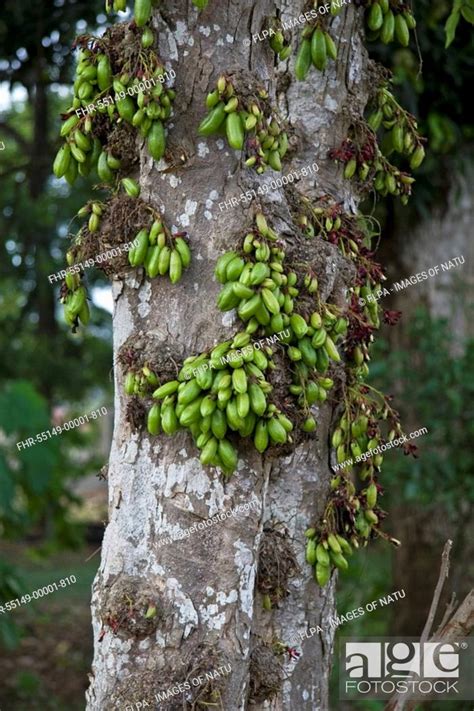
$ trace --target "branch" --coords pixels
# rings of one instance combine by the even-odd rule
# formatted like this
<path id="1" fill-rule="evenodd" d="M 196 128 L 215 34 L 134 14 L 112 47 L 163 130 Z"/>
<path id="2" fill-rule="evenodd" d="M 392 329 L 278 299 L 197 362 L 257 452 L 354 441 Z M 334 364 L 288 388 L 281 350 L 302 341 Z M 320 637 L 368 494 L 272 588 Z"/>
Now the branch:
<path id="1" fill-rule="evenodd" d="M 430 633 L 438 606 L 443 587 L 449 573 L 449 558 L 453 543 L 448 539 L 445 544 L 442 554 L 441 568 L 429 612 L 425 625 L 420 638 L 420 643 L 422 644 L 427 641 Z"/>
<path id="2" fill-rule="evenodd" d="M 450 620 L 448 621 L 450 615 L 455 607 L 455 594 L 451 599 L 443 616 L 442 622 L 429 641 L 437 642 L 442 641 L 451 642 L 469 635 L 474 626 L 474 590 L 471 590 Z M 442 560 L 440 572 L 427 620 L 420 639 L 421 643 L 426 642 L 431 629 L 438 605 L 444 583 L 449 573 L 449 557 L 452 546 L 452 541 L 448 540 L 445 544 L 442 555 Z M 385 707 L 384 711 L 414 711 L 418 703 L 410 700 L 412 694 L 405 694 L 402 698 L 396 694 L 390 699 Z"/>

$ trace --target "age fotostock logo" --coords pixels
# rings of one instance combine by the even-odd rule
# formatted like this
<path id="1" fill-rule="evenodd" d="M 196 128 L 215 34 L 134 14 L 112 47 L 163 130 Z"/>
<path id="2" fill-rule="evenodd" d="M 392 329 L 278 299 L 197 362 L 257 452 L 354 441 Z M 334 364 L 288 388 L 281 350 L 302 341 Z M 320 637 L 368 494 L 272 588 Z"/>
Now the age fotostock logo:
<path id="1" fill-rule="evenodd" d="M 472 667 L 472 638 L 454 642 L 445 641 L 420 643 L 419 640 L 408 638 L 372 638 L 360 642 L 341 640 L 340 677 L 340 698 L 354 700 L 363 698 L 386 699 L 396 694 L 414 699 L 453 700 L 472 700 L 474 696 L 474 685 L 470 671 Z"/>

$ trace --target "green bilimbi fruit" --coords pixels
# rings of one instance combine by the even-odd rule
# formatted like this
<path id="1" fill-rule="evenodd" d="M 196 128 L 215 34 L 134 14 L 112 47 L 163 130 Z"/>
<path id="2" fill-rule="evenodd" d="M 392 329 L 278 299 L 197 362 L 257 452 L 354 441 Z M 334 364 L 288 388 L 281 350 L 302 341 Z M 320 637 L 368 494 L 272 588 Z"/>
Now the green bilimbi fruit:
<path id="1" fill-rule="evenodd" d="M 229 145 L 236 150 L 242 150 L 244 143 L 244 127 L 240 115 L 236 112 L 227 115 L 225 127 L 226 127 L 226 134 Z"/>
<path id="2" fill-rule="evenodd" d="M 373 482 L 367 487 L 366 496 L 367 504 L 371 510 L 372 509 L 373 509 L 376 504 L 377 500 L 377 488 L 374 482 Z"/>
<path id="3" fill-rule="evenodd" d="M 330 552 L 330 556 L 331 560 L 336 566 L 337 567 L 343 570 L 349 569 L 348 568 L 348 562 L 347 561 L 342 554 L 343 553 L 337 553 L 332 550 Z"/>
<path id="4" fill-rule="evenodd" d="M 395 17 L 395 35 L 398 41 L 402 46 L 407 47 L 409 43 L 409 29 L 405 17 L 401 14 L 397 14 Z"/>
<path id="5" fill-rule="evenodd" d="M 68 169 L 71 159 L 71 151 L 70 146 L 67 144 L 61 147 L 58 152 L 55 158 L 53 166 L 53 171 L 56 177 L 59 178 L 63 177 L 66 173 Z"/>
<path id="6" fill-rule="evenodd" d="M 148 48 L 153 45 L 154 41 L 154 34 L 151 28 L 149 27 L 145 27 L 145 28 L 142 35 L 141 41 L 142 47 L 147 48 Z"/>
<path id="7" fill-rule="evenodd" d="M 393 13 L 390 9 L 384 16 L 383 24 L 381 30 L 380 37 L 383 43 L 386 44 L 390 43 L 393 40 L 395 28 L 395 18 Z"/>
<path id="8" fill-rule="evenodd" d="M 230 472 L 234 471 L 237 465 L 237 452 L 229 441 L 224 438 L 219 440 L 218 447 L 218 453 L 221 461 L 225 469 Z"/>
<path id="9" fill-rule="evenodd" d="M 309 39 L 303 39 L 301 43 L 296 57 L 295 66 L 295 74 L 297 79 L 301 81 L 305 79 L 307 75 L 311 65 L 311 43 Z"/>
<path id="10" fill-rule="evenodd" d="M 277 418 L 272 417 L 268 421 L 267 426 L 269 435 L 273 442 L 277 444 L 284 444 L 287 440 L 287 433 L 285 429 L 282 425 Z"/>
<path id="11" fill-rule="evenodd" d="M 169 271 L 169 275 L 171 283 L 175 284 L 181 279 L 183 266 L 179 252 L 175 249 L 173 249 L 170 254 Z"/>
<path id="12" fill-rule="evenodd" d="M 135 0 L 134 11 L 135 22 L 138 27 L 142 27 L 147 23 L 151 16 L 152 6 L 152 0 Z"/>
<path id="13" fill-rule="evenodd" d="M 325 39 L 327 54 L 328 57 L 334 60 L 338 59 L 337 58 L 337 48 L 333 40 L 327 32 L 325 34 Z"/>
<path id="14" fill-rule="evenodd" d="M 185 240 L 181 237 L 177 237 L 174 244 L 175 248 L 178 252 L 180 256 L 183 267 L 186 268 L 190 265 L 191 259 L 191 252 Z"/>
<path id="15" fill-rule="evenodd" d="M 165 152 L 166 146 L 166 136 L 163 124 L 161 120 L 154 120 L 148 133 L 147 142 L 148 150 L 155 161 L 160 161 Z"/>
<path id="16" fill-rule="evenodd" d="M 101 91 L 104 91 L 110 88 L 112 84 L 112 72 L 110 62 L 108 57 L 104 55 L 100 55 L 97 66 L 97 80 L 98 86 Z"/>
<path id="17" fill-rule="evenodd" d="M 318 70 L 322 71 L 325 69 L 327 61 L 327 48 L 325 34 L 319 27 L 313 33 L 311 41 L 311 55 L 313 64 Z"/>
<path id="18" fill-rule="evenodd" d="M 166 434 L 171 435 L 175 433 L 179 428 L 179 422 L 175 412 L 174 404 L 170 403 L 169 405 L 162 407 L 161 414 L 161 425 L 163 430 Z"/>
<path id="19" fill-rule="evenodd" d="M 124 387 L 125 393 L 128 395 L 132 395 L 134 394 L 135 384 L 135 375 L 132 371 L 128 371 L 125 378 Z"/>
<path id="20" fill-rule="evenodd" d="M 328 552 L 322 544 L 323 543 L 319 543 L 316 548 L 316 557 L 319 564 L 326 566 L 330 566 L 330 558 Z"/>
<path id="21" fill-rule="evenodd" d="M 161 408 L 159 404 L 155 403 L 148 412 L 147 423 L 148 432 L 153 435 L 159 435 L 161 428 L 160 424 L 161 420 Z"/>
<path id="22" fill-rule="evenodd" d="M 130 178 L 122 178 L 121 182 L 127 194 L 131 197 L 135 198 L 139 196 L 140 192 L 140 188 L 137 182 Z"/>
<path id="23" fill-rule="evenodd" d="M 311 565 L 315 564 L 317 560 L 316 549 L 316 543 L 314 539 L 308 539 L 306 546 L 306 562 Z"/>
<path id="24" fill-rule="evenodd" d="M 268 433 L 267 424 L 264 420 L 259 420 L 255 429 L 254 444 L 257 450 L 262 453 L 267 449 L 269 442 L 269 437 Z"/>
<path id="25" fill-rule="evenodd" d="M 198 129 L 198 133 L 204 136 L 208 136 L 216 132 L 223 123 L 227 115 L 225 111 L 225 103 L 221 101 L 211 110 L 201 123 Z"/>
<path id="26" fill-rule="evenodd" d="M 381 28 L 383 24 L 384 14 L 381 7 L 379 3 L 375 0 L 375 1 L 370 8 L 368 15 L 367 22 L 368 26 L 372 31 L 376 31 Z"/>
<path id="27" fill-rule="evenodd" d="M 172 381 L 169 381 L 158 388 L 153 394 L 154 399 L 162 400 L 169 396 L 174 394 L 178 389 L 180 383 L 176 380 Z"/>
<path id="28" fill-rule="evenodd" d="M 327 565 L 322 565 L 319 561 L 315 568 L 315 577 L 318 584 L 323 587 L 327 584 L 330 578 L 331 572 L 331 568 Z"/>
<path id="29" fill-rule="evenodd" d="M 412 155 L 410 161 L 410 168 L 415 169 L 419 167 L 423 161 L 425 156 L 425 151 L 423 146 L 419 145 L 415 150 Z"/>

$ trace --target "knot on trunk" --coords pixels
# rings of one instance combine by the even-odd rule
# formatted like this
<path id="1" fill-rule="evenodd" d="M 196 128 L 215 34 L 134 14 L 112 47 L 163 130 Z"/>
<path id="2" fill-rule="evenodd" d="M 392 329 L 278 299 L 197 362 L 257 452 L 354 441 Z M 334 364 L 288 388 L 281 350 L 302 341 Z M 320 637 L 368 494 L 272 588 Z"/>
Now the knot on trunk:
<path id="1" fill-rule="evenodd" d="M 248 701 L 256 703 L 260 703 L 272 698 L 279 692 L 282 687 L 283 681 L 283 669 L 277 655 L 271 648 L 264 645 L 259 645 L 252 651 L 249 670 L 249 694 Z"/>
<path id="2" fill-rule="evenodd" d="M 164 606 L 161 595 L 155 586 L 142 578 L 120 575 L 107 590 L 100 611 L 100 617 L 105 632 L 108 628 L 116 635 L 141 639 L 152 635 L 162 623 L 165 617 Z"/>
<path id="3" fill-rule="evenodd" d="M 274 605 L 278 605 L 279 601 L 288 595 L 287 585 L 289 581 L 298 571 L 297 560 L 286 531 L 278 530 L 275 526 L 265 527 L 259 551 L 259 559 L 257 575 L 257 588 L 264 597 L 263 602 L 265 609 L 271 609 Z"/>

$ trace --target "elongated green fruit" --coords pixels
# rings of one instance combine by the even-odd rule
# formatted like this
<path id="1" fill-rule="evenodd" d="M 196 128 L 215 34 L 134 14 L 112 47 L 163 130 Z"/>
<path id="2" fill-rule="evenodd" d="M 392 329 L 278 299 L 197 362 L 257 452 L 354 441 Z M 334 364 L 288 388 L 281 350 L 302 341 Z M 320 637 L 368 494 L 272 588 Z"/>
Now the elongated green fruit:
<path id="1" fill-rule="evenodd" d="M 380 36 L 383 43 L 386 44 L 390 43 L 393 40 L 395 27 L 395 20 L 393 12 L 390 10 L 385 14 L 384 18 Z"/>
<path id="2" fill-rule="evenodd" d="M 170 256 L 169 273 L 171 283 L 175 284 L 179 281 L 182 275 L 182 263 L 181 258 L 179 253 L 176 249 L 172 249 Z"/>
<path id="3" fill-rule="evenodd" d="M 337 59 L 337 48 L 333 40 L 330 35 L 326 31 L 325 36 L 325 37 L 327 56 L 332 59 L 335 60 Z"/>
<path id="4" fill-rule="evenodd" d="M 314 66 L 322 72 L 325 68 L 327 60 L 327 52 L 324 32 L 318 27 L 313 33 L 311 41 L 311 55 Z"/>
<path id="5" fill-rule="evenodd" d="M 254 444 L 257 450 L 262 453 L 267 449 L 269 442 L 269 438 L 266 421 L 260 419 L 256 427 L 255 431 L 254 440 Z"/>
<path id="6" fill-rule="evenodd" d="M 340 545 L 335 535 L 331 533 L 328 537 L 327 541 L 332 552 L 336 553 L 337 554 L 341 554 L 342 550 Z"/>
<path id="7" fill-rule="evenodd" d="M 311 565 L 315 564 L 317 559 L 316 554 L 316 543 L 314 539 L 310 539 L 307 541 L 305 554 L 306 556 L 306 562 Z"/>
<path id="8" fill-rule="evenodd" d="M 265 395 L 259 386 L 255 383 L 251 383 L 248 389 L 251 409 L 254 411 L 257 416 L 262 416 L 265 411 L 266 407 L 266 399 Z"/>
<path id="9" fill-rule="evenodd" d="M 191 252 L 186 241 L 181 237 L 175 238 L 175 248 L 178 252 L 181 258 L 182 263 L 184 268 L 188 267 L 191 261 Z"/>
<path id="10" fill-rule="evenodd" d="M 232 445 L 227 439 L 224 438 L 219 440 L 218 447 L 218 453 L 221 460 L 225 468 L 230 471 L 234 471 L 236 467 L 237 463 L 237 453 L 235 449 Z"/>
<path id="11" fill-rule="evenodd" d="M 415 169 L 419 167 L 423 161 L 425 156 L 425 152 L 424 147 L 420 144 L 415 150 L 411 157 L 410 162 L 410 168 Z"/>
<path id="12" fill-rule="evenodd" d="M 278 444 L 282 444 L 286 442 L 287 438 L 287 433 L 285 429 L 280 422 L 275 418 L 273 417 L 268 420 L 267 426 L 269 435 L 273 442 Z"/>
<path id="13" fill-rule="evenodd" d="M 154 120 L 147 137 L 147 143 L 148 149 L 152 157 L 157 161 L 161 160 L 165 152 L 166 144 L 166 136 L 163 124 L 160 120 Z"/>
<path id="14" fill-rule="evenodd" d="M 379 30 L 382 26 L 384 17 L 381 6 L 376 0 L 370 9 L 368 14 L 367 23 L 368 27 L 373 31 Z"/>
<path id="15" fill-rule="evenodd" d="M 174 394 L 177 390 L 180 383 L 176 380 L 170 381 L 164 384 L 157 389 L 153 394 L 153 398 L 156 399 L 161 400 L 170 395 Z"/>
<path id="16" fill-rule="evenodd" d="M 135 240 L 136 246 L 134 253 L 132 266 L 137 267 L 143 264 L 146 256 L 149 244 L 148 233 L 146 229 L 142 229 L 138 234 Z"/>
<path id="17" fill-rule="evenodd" d="M 117 109 L 120 117 L 127 121 L 128 123 L 132 124 L 134 115 L 136 111 L 135 104 L 133 100 L 130 96 L 126 96 L 122 99 L 118 99 L 116 102 Z"/>
<path id="18" fill-rule="evenodd" d="M 325 566 L 329 566 L 330 564 L 330 559 L 329 555 L 327 551 L 321 543 L 319 543 L 316 548 L 316 555 L 318 563 Z"/>
<path id="19" fill-rule="evenodd" d="M 97 164 L 97 173 L 101 181 L 106 182 L 111 182 L 114 178 L 114 172 L 110 169 L 107 158 L 107 153 L 104 151 L 102 151 L 99 157 Z"/>
<path id="20" fill-rule="evenodd" d="M 244 143 L 244 129 L 241 118 L 239 113 L 235 112 L 227 115 L 225 126 L 226 126 L 226 135 L 230 146 L 236 150 L 242 150 Z"/>
<path id="21" fill-rule="evenodd" d="M 155 403 L 149 411 L 147 419 L 147 424 L 148 432 L 153 435 L 159 435 L 161 428 L 160 424 L 161 418 L 161 409 L 159 404 Z"/>
<path id="22" fill-rule="evenodd" d="M 298 80 L 303 81 L 306 77 L 310 68 L 311 64 L 311 43 L 309 39 L 303 39 L 298 50 L 295 63 L 295 75 Z"/>
<path id="23" fill-rule="evenodd" d="M 204 136 L 208 136 L 214 133 L 219 129 L 227 115 L 225 111 L 225 103 L 221 101 L 208 114 L 201 123 L 198 129 L 198 133 Z"/>
<path id="24" fill-rule="evenodd" d="M 112 83 L 112 72 L 110 62 L 107 56 L 103 55 L 98 59 L 97 72 L 97 82 L 100 90 L 103 91 L 111 87 Z"/>
<path id="25" fill-rule="evenodd" d="M 76 126 L 79 121 L 79 117 L 76 115 L 72 115 L 63 123 L 61 127 L 60 134 L 63 137 L 70 133 L 72 129 Z"/>
<path id="26" fill-rule="evenodd" d="M 318 562 L 315 568 L 315 574 L 316 580 L 321 587 L 324 587 L 330 579 L 331 570 L 329 566 L 323 565 L 319 562 Z"/>
<path id="27" fill-rule="evenodd" d="M 139 196 L 140 192 L 140 188 L 137 182 L 130 178 L 123 178 L 121 182 L 125 190 L 129 196 L 135 198 Z"/>
<path id="28" fill-rule="evenodd" d="M 395 17 L 395 35 L 398 41 L 402 46 L 407 47 L 409 43 L 409 31 L 407 23 L 403 15 L 397 14 Z"/>
<path id="29" fill-rule="evenodd" d="M 152 0 L 135 0 L 134 12 L 135 22 L 138 27 L 144 26 L 149 19 L 151 15 L 152 5 Z"/>
<path id="30" fill-rule="evenodd" d="M 53 166 L 53 171 L 56 177 L 59 178 L 63 177 L 66 173 L 69 167 L 71 159 L 71 153 L 70 146 L 67 144 L 61 147 L 58 152 L 55 158 Z"/>

